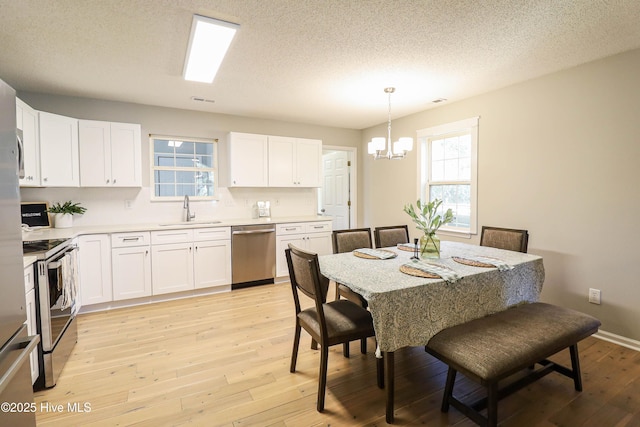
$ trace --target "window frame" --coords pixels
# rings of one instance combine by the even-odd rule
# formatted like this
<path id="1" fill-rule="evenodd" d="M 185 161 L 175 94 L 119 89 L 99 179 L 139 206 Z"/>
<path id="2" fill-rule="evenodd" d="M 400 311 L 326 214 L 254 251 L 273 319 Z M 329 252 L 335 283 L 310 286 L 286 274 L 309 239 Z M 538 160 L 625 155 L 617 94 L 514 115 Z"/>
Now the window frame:
<path id="1" fill-rule="evenodd" d="M 155 171 L 174 171 L 178 172 L 185 171 L 205 171 L 213 174 L 213 196 L 189 196 L 190 200 L 197 201 L 202 200 L 211 201 L 215 201 L 219 200 L 219 185 L 218 181 L 219 177 L 218 156 L 218 138 L 203 138 L 154 134 L 149 134 L 149 141 L 150 175 L 150 200 L 153 202 L 169 202 L 182 201 L 185 196 L 156 196 L 156 191 Z M 202 168 L 168 167 L 157 167 L 155 164 L 155 140 L 175 140 L 194 143 L 207 143 L 212 144 L 212 168 Z"/>
<path id="2" fill-rule="evenodd" d="M 439 140 L 448 135 L 470 134 L 471 138 L 471 151 L 470 155 L 471 165 L 470 181 L 467 182 L 470 186 L 470 228 L 454 227 L 447 225 L 441 227 L 438 232 L 439 234 L 470 238 L 472 235 L 478 235 L 477 218 L 477 192 L 478 170 L 478 134 L 479 116 L 454 122 L 423 129 L 417 131 L 417 142 L 418 198 L 423 201 L 429 201 L 431 185 L 456 184 L 466 184 L 467 181 L 431 181 L 429 171 L 431 163 L 431 142 L 435 139 Z"/>

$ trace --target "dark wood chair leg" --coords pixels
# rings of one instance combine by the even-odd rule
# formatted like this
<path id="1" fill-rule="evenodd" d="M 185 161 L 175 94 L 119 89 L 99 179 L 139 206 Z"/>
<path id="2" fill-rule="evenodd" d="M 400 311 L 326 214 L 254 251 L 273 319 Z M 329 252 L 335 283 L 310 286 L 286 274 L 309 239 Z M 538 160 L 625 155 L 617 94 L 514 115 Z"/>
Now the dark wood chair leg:
<path id="1" fill-rule="evenodd" d="M 313 350 L 317 350 L 318 348 L 318 344 L 315 340 L 315 339 L 312 338 L 311 345 L 311 349 Z"/>
<path id="2" fill-rule="evenodd" d="M 367 352 L 367 340 L 366 338 L 362 338 L 361 341 L 361 352 L 362 354 L 366 354 Z"/>
<path id="3" fill-rule="evenodd" d="M 450 399 L 452 396 L 457 371 L 449 366 L 447 377 L 445 388 L 444 390 L 442 403 L 441 408 L 441 412 L 448 413 Z"/>
<path id="4" fill-rule="evenodd" d="M 325 395 L 326 387 L 327 375 L 328 353 L 328 346 L 323 345 L 321 349 L 321 359 L 319 375 L 319 380 L 317 403 L 317 412 L 323 412 L 324 408 Z"/>
<path id="5" fill-rule="evenodd" d="M 576 391 L 582 391 L 581 371 L 580 368 L 578 350 L 577 343 L 569 347 L 573 373 L 574 385 Z"/>
<path id="6" fill-rule="evenodd" d="M 492 427 L 496 427 L 498 418 L 498 382 L 491 384 L 487 387 L 488 396 L 487 394 L 487 426 Z"/>
<path id="7" fill-rule="evenodd" d="M 350 356 L 349 342 L 345 342 L 347 343 L 343 343 L 343 354 L 345 358 L 349 358 Z"/>
<path id="8" fill-rule="evenodd" d="M 295 328 L 293 348 L 291 358 L 290 371 L 291 373 L 295 372 L 296 366 L 299 343 L 301 331 L 301 326 L 297 323 Z"/>

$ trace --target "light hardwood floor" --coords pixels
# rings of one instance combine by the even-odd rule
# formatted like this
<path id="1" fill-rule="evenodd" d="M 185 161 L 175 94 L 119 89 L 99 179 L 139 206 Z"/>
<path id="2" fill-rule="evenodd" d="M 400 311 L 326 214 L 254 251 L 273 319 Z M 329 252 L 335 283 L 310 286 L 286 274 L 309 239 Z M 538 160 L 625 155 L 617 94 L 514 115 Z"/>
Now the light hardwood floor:
<path id="1" fill-rule="evenodd" d="M 384 391 L 377 388 L 372 340 L 367 355 L 360 355 L 358 342 L 352 343 L 350 359 L 343 358 L 340 345 L 330 351 L 326 407 L 322 415 L 315 410 L 319 354 L 310 348 L 310 337 L 303 332 L 296 374 L 288 373 L 295 316 L 290 287 L 288 283 L 250 288 L 221 294 L 90 314 L 80 315 L 78 342 L 55 388 L 36 393 L 37 408 L 50 408 L 37 413 L 38 426 L 288 426 L 385 426 Z M 571 379 L 553 373 L 499 403 L 500 426 L 640 426 L 640 353 L 594 338 L 588 338 L 579 345 L 585 391 L 575 393 Z M 408 348 L 396 352 L 396 426 L 474 426 L 453 408 L 446 415 L 438 411 L 447 368 L 420 348 Z M 458 396 L 479 396 L 482 390 L 460 375 L 455 388 Z M 560 354 L 554 358 L 568 363 L 568 355 Z"/>

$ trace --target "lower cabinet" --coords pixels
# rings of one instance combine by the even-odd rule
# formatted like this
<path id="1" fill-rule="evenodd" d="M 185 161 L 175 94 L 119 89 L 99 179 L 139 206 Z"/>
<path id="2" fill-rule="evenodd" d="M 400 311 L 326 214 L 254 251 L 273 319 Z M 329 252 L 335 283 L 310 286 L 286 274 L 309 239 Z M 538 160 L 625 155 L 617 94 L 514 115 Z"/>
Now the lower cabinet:
<path id="1" fill-rule="evenodd" d="M 29 336 L 36 335 L 37 331 L 36 305 L 35 286 L 35 275 L 34 266 L 30 265 L 24 269 L 25 294 L 26 298 L 27 332 Z M 32 385 L 36 381 L 39 375 L 38 354 L 35 348 L 30 355 L 30 363 L 31 377 Z"/>
<path id="2" fill-rule="evenodd" d="M 204 241 L 194 242 L 194 288 L 199 289 L 220 286 L 230 286 L 231 282 L 231 240 L 218 240 L 216 241 Z"/>
<path id="3" fill-rule="evenodd" d="M 111 235 L 112 250 L 111 251 L 113 301 L 150 296 L 152 292 L 151 271 L 151 258 L 148 232 L 143 232 L 139 233 L 120 233 Z"/>
<path id="4" fill-rule="evenodd" d="M 299 223 L 290 223 L 278 224 L 276 228 L 276 277 L 288 277 L 288 268 L 285 253 L 285 251 L 290 243 L 301 249 L 323 255 L 332 253 L 331 232 L 331 221 L 317 221 L 319 222 Z"/>
<path id="5" fill-rule="evenodd" d="M 152 263 L 153 291 L 154 295 L 207 288 L 217 286 L 230 285 L 231 281 L 231 257 L 230 228 L 226 227 L 212 228 L 155 231 L 151 233 L 152 251 Z"/>
<path id="6" fill-rule="evenodd" d="M 110 236 L 106 234 L 100 234 L 98 235 L 83 235 L 78 238 L 78 262 L 79 278 L 81 286 L 80 293 L 82 305 L 89 305 L 99 303 L 109 302 L 113 300 L 112 281 L 112 273 L 111 250 Z"/>
<path id="7" fill-rule="evenodd" d="M 189 243 L 180 243 L 156 245 L 152 245 L 152 291 L 153 295 L 157 295 L 190 290 L 194 289 L 193 277 L 194 279 L 193 244 Z"/>

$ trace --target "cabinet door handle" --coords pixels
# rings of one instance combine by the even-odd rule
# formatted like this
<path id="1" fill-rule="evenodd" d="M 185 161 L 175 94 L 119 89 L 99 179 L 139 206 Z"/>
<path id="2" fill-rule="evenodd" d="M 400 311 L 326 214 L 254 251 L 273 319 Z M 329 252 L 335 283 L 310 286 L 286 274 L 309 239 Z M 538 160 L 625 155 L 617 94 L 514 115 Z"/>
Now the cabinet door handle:
<path id="1" fill-rule="evenodd" d="M 116 182 L 116 179 L 113 179 L 113 184 L 117 183 Z"/>
<path id="2" fill-rule="evenodd" d="M 108 180 L 107 178 L 106 183 L 109 184 L 110 182 L 109 178 Z"/>
<path id="3" fill-rule="evenodd" d="M 122 241 L 125 242 L 136 242 L 141 239 L 139 238 L 141 237 L 131 237 L 127 238 L 123 238 Z"/>
<path id="4" fill-rule="evenodd" d="M 47 182 L 48 180 L 48 178 L 46 177 L 42 179 L 44 180 L 42 181 Z"/>

